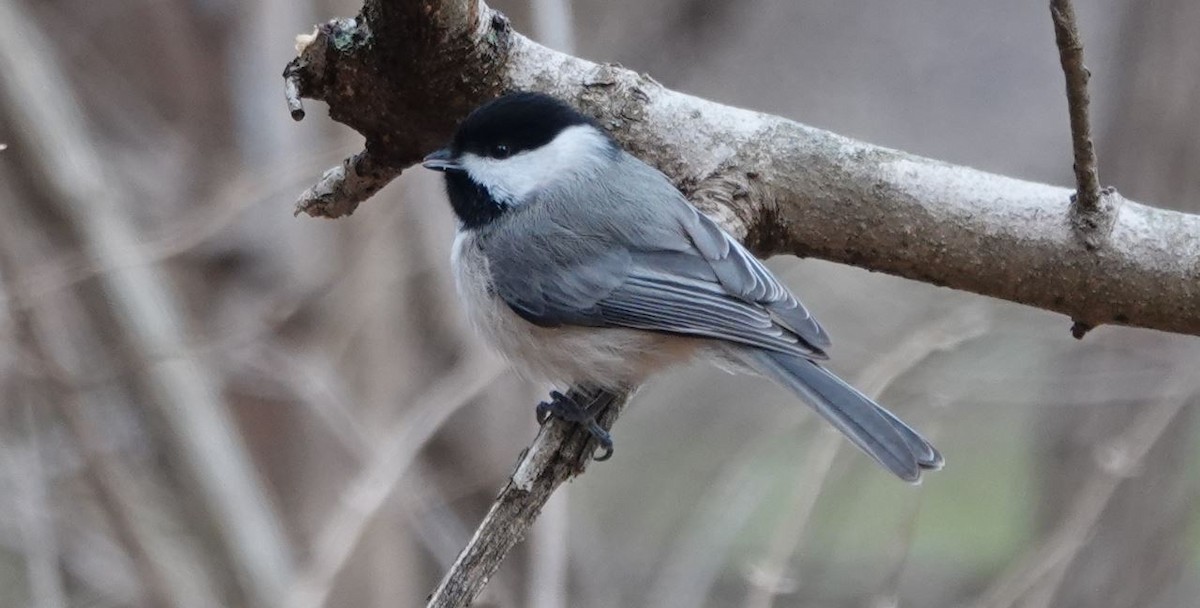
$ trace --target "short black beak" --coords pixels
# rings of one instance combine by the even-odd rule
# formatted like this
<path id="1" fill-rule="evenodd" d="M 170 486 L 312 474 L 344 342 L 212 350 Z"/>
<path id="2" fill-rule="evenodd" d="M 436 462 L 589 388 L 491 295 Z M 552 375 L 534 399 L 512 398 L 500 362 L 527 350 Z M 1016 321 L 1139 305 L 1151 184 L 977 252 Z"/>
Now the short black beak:
<path id="1" fill-rule="evenodd" d="M 462 166 L 458 162 L 451 151 L 447 149 L 440 149 L 426 156 L 423 161 L 423 166 L 428 169 L 445 172 L 462 170 Z"/>

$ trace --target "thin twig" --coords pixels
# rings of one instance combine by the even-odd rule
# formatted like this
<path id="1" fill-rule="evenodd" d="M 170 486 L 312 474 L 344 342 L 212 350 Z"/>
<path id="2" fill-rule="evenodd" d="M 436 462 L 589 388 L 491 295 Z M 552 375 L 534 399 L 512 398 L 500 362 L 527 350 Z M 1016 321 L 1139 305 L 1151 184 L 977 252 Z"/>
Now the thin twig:
<path id="1" fill-rule="evenodd" d="M 461 608 L 469 605 L 496 571 L 509 550 L 524 538 L 543 507 L 558 486 L 570 478 L 583 472 L 590 457 L 593 442 L 588 434 L 576 425 L 553 418 L 540 428 L 537 436 L 519 461 L 507 485 L 503 488 L 469 542 L 429 599 L 427 608 Z M 618 416 L 629 395 L 605 395 L 611 401 L 598 422 L 607 430 Z M 596 397 L 573 389 L 569 396 L 585 402 Z"/>
<path id="2" fill-rule="evenodd" d="M 1077 29 L 1074 10 L 1071 0 L 1051 0 L 1050 9 L 1055 31 L 1055 37 L 1065 78 L 1074 161 L 1073 166 L 1078 189 L 1072 197 L 1069 212 L 1073 229 L 1089 250 L 1099 248 L 1113 228 L 1116 220 L 1116 204 L 1121 200 L 1114 189 L 1100 189 L 1096 157 L 1090 129 L 1088 84 L 1090 73 L 1083 60 L 1083 45 Z M 1093 320 L 1073 316 L 1070 330 L 1073 337 L 1080 340 L 1097 325 Z"/>
<path id="3" fill-rule="evenodd" d="M 43 465 L 43 447 L 39 437 L 41 433 L 36 409 L 29 399 L 21 399 L 21 390 L 14 386 L 10 396 L 9 406 L 20 410 L 25 441 L 19 448 L 14 441 L 11 447 L 0 450 L 0 460 L 9 470 L 9 476 L 13 481 L 18 507 L 20 535 L 23 543 L 31 604 L 43 608 L 64 608 L 69 605 L 60 567 L 60 548 L 54 523 L 58 513 L 53 509 L 48 495 L 46 471 Z"/>
<path id="4" fill-rule="evenodd" d="M 404 415 L 379 442 L 365 469 L 344 492 L 337 508 L 317 535 L 312 552 L 313 560 L 299 577 L 284 605 L 294 608 L 319 608 L 327 602 L 337 576 L 345 566 L 367 529 L 425 445 L 452 414 L 468 403 L 499 376 L 504 368 L 498 365 L 483 369 L 472 363 L 444 379 Z"/>
<path id="5" fill-rule="evenodd" d="M 647 600 L 643 605 L 659 608 L 691 608 L 704 604 L 742 530 L 771 490 L 771 478 L 758 474 L 760 470 L 756 465 L 787 436 L 796 434 L 801 424 L 776 425 L 771 433 L 748 443 L 730 458 L 697 500 L 683 532 L 674 540 L 672 548 L 663 555 L 660 571 L 646 596 Z"/>
<path id="6" fill-rule="evenodd" d="M 11 311 L 17 341 L 25 346 L 42 370 L 46 386 L 84 463 L 85 477 L 110 525 L 117 541 L 127 553 L 137 573 L 147 599 L 156 605 L 180 607 L 189 605 L 178 597 L 159 561 L 152 558 L 148 531 L 136 517 L 138 500 L 134 497 L 119 468 L 104 448 L 100 437 L 78 395 L 69 381 L 70 372 L 60 366 L 48 348 L 47 341 L 33 317 L 34 308 L 20 305 Z M 0 254 L 0 283 L 15 301 L 23 304 L 24 299 L 16 275 L 16 264 L 10 262 L 7 255 Z"/>
<path id="7" fill-rule="evenodd" d="M 1056 41 L 1065 78 L 1074 156 L 1074 170 L 1078 188 L 1074 204 L 1081 211 L 1087 213 L 1098 211 L 1101 193 L 1098 177 L 1096 157 L 1090 131 L 1088 82 L 1091 74 L 1084 64 L 1083 55 L 1083 45 L 1076 26 L 1075 15 L 1071 0 L 1051 0 L 1050 9 L 1054 25 Z"/>
<path id="8" fill-rule="evenodd" d="M 574 53 L 575 41 L 571 1 L 567 0 L 531 0 L 530 9 L 533 22 L 533 34 L 538 41 L 553 49 L 566 53 Z"/>
<path id="9" fill-rule="evenodd" d="M 1070 0 L 1051 0 L 1050 7 L 1061 64 L 1065 78 L 1074 161 L 1073 168 L 1078 188 L 1071 199 L 1069 214 L 1074 231 L 1089 251 L 1097 249 L 1104 243 L 1116 223 L 1116 206 L 1121 200 L 1113 188 L 1102 189 L 1099 182 L 1096 156 L 1090 128 L 1088 83 L 1091 73 L 1084 64 L 1083 47 L 1076 24 L 1074 9 Z M 1093 320 L 1073 316 L 1070 332 L 1077 339 L 1081 339 L 1097 325 Z"/>
<path id="10" fill-rule="evenodd" d="M 563 608 L 571 605 L 568 593 L 567 575 L 569 567 L 568 548 L 570 526 L 569 509 L 571 492 L 569 486 L 564 486 L 557 491 L 545 506 L 541 515 L 531 530 L 528 584 L 529 594 L 527 605 L 531 608 Z"/>
<path id="11" fill-rule="evenodd" d="M 391 502 L 398 503 L 412 525 L 415 535 L 442 568 L 448 569 L 470 530 L 452 510 L 443 508 L 453 500 L 441 493 L 427 467 L 418 459 L 408 459 L 407 467 L 386 446 L 411 440 L 415 435 L 407 427 L 417 420 L 408 414 L 386 429 L 377 429 L 361 422 L 354 416 L 348 400 L 342 397 L 343 389 L 336 386 L 342 378 L 328 369 L 327 360 L 307 362 L 293 353 L 278 349 L 261 349 L 250 354 L 249 359 L 265 364 L 272 377 L 286 385 L 289 399 L 298 399 L 344 451 L 352 456 L 366 472 L 385 464 L 395 474 L 402 475 L 389 480 L 399 484 L 390 490 Z M 349 505 L 365 503 L 354 499 L 338 502 L 313 548 L 309 564 L 296 584 L 298 588 L 319 588 L 318 578 L 326 579 L 325 587 L 331 587 L 355 546 L 345 553 L 339 534 L 368 525 L 385 503 L 380 503 L 374 512 L 353 511 L 353 516 L 364 520 L 360 527 L 332 523 L 350 517 Z M 467 405 L 469 391 L 449 395 L 449 391 L 471 389 L 478 378 L 495 378 L 498 371 L 492 363 L 466 361 L 415 403 L 409 411 L 426 409 L 429 403 L 438 402 L 451 414 L 457 409 L 450 404 Z M 362 478 L 351 483 L 343 494 L 361 492 L 367 485 L 362 479 L 380 480 L 388 476 L 364 472 Z M 500 598 L 511 598 L 511 592 L 494 582 L 488 590 Z M 458 478 L 455 482 L 464 487 L 477 488 L 480 482 Z M 319 554 L 331 548 L 342 553 L 333 559 Z M 306 594 L 317 599 L 318 593 L 295 591 L 297 597 Z"/>
<path id="12" fill-rule="evenodd" d="M 1123 481 L 1138 470 L 1146 456 L 1170 426 L 1172 420 L 1195 398 L 1193 394 L 1185 398 L 1168 400 L 1146 408 L 1131 423 L 1128 431 L 1096 450 L 1097 467 L 1080 491 L 1069 512 L 1053 533 L 1040 545 L 1001 576 L 982 594 L 975 604 L 976 608 L 1006 608 L 1018 605 L 1041 583 L 1052 589 L 1060 584 L 1067 567 L 1089 540 L 1092 530 Z M 1042 593 L 1041 599 L 1048 599 L 1052 594 Z"/>

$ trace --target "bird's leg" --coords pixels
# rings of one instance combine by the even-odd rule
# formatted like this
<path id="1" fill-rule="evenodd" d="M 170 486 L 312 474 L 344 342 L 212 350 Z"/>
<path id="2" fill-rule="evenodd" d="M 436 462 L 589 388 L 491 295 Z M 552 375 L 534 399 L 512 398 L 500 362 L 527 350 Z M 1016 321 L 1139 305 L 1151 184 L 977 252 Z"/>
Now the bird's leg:
<path id="1" fill-rule="evenodd" d="M 594 456 L 595 461 L 603 461 L 609 459 L 613 453 L 613 442 L 610 434 L 596 422 L 596 417 L 607 403 L 602 397 L 604 393 L 597 397 L 590 400 L 586 407 L 580 404 L 570 396 L 556 390 L 550 393 L 551 400 L 539 403 L 536 409 L 536 414 L 539 424 L 544 424 L 552 416 L 568 422 L 582 425 L 595 440 L 603 451 L 599 456 Z"/>

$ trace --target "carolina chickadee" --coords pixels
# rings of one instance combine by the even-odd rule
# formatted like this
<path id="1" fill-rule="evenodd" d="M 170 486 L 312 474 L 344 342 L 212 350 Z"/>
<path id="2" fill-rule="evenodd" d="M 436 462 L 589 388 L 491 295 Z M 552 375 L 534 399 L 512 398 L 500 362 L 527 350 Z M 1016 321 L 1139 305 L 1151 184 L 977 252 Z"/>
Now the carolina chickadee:
<path id="1" fill-rule="evenodd" d="M 701 356 L 726 369 L 768 376 L 795 393 L 875 460 L 905 481 L 918 482 L 923 469 L 939 469 L 944 460 L 932 445 L 896 417 L 816 363 L 827 358 L 830 338 L 809 312 L 758 259 L 686 200 L 665 175 L 628 153 L 592 121 L 557 99 L 537 93 L 513 93 L 482 105 L 461 122 L 449 146 L 424 158 L 424 167 L 443 172 L 449 200 L 460 222 L 451 257 L 457 287 L 472 324 L 492 345 L 529 377 L 612 392 L 633 388 L 661 369 Z M 538 407 L 586 425 L 611 453 L 611 442 L 589 413 L 557 392 L 554 402 Z"/>

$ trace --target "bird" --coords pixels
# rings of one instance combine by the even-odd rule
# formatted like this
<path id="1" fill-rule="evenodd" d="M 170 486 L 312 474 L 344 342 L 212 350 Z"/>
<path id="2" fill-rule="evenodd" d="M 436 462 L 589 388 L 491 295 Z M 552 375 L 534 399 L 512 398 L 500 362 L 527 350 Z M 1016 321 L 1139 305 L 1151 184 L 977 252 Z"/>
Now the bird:
<path id="1" fill-rule="evenodd" d="M 945 460 L 932 444 L 898 418 L 822 366 L 831 343 L 829 335 L 799 300 L 755 255 L 692 204 L 666 175 L 628 152 L 595 121 L 559 98 L 536 92 L 518 90 L 483 103 L 460 122 L 447 146 L 424 157 L 423 167 L 443 173 L 447 197 L 458 222 L 450 259 L 454 280 L 467 317 L 476 332 L 525 377 L 584 390 L 584 394 L 611 395 L 633 389 L 653 375 L 692 360 L 707 360 L 728 371 L 749 373 L 775 381 L 796 395 L 876 462 L 901 479 L 917 484 L 923 471 L 941 469 Z M 584 425 L 606 451 L 597 460 L 612 456 L 612 439 L 595 421 L 597 399 L 586 405 L 556 390 L 538 408 L 539 422 L 552 415 Z"/>

